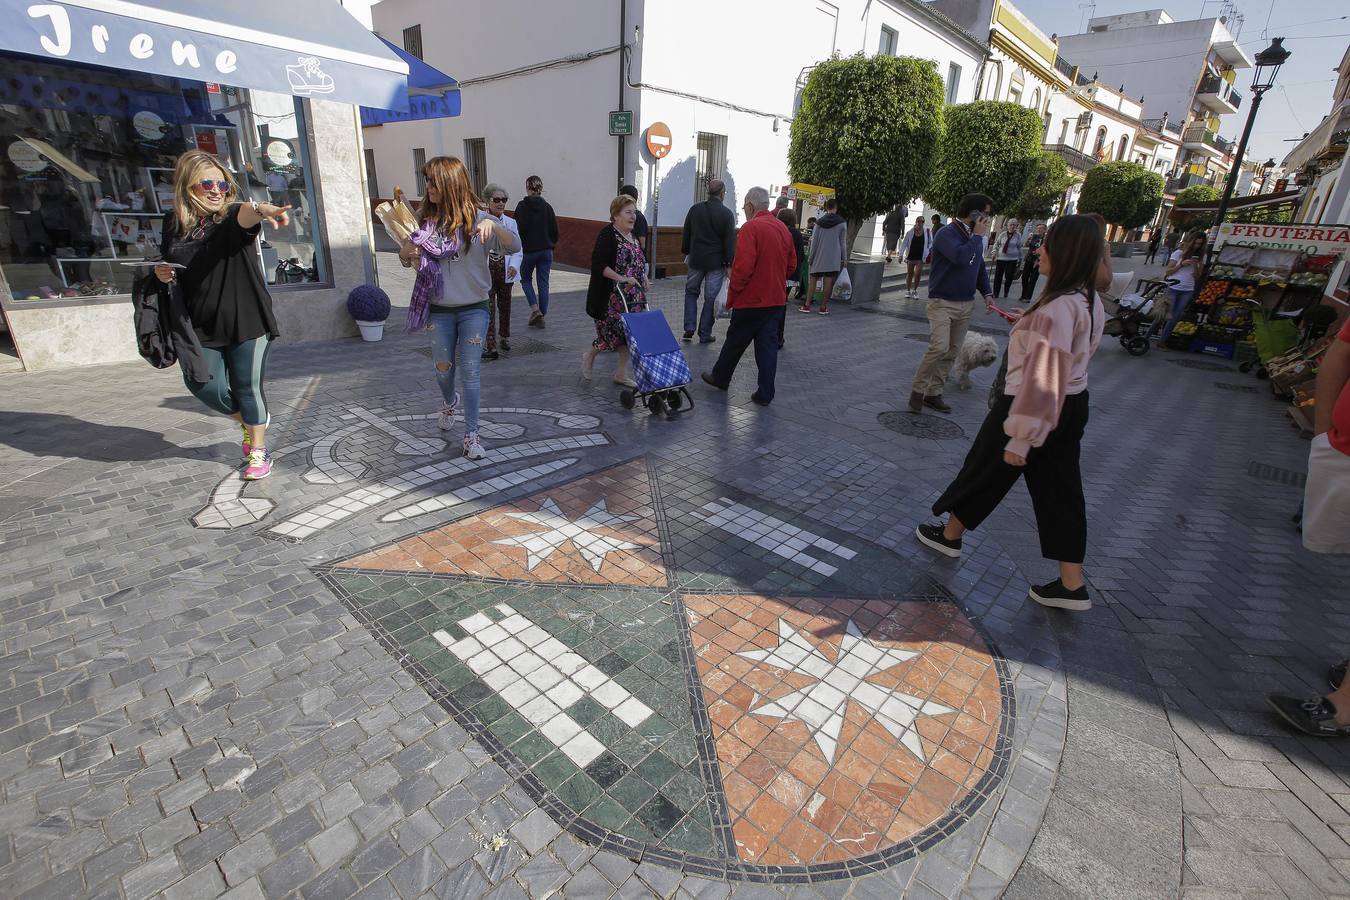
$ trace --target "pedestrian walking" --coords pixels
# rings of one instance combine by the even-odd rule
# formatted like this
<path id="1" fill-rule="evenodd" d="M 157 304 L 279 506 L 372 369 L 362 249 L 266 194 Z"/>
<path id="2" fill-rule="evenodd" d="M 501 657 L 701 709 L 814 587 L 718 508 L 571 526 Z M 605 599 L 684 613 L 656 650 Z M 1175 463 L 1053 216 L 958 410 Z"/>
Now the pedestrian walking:
<path id="1" fill-rule="evenodd" d="M 825 214 L 816 222 L 809 248 L 809 282 L 804 300 L 799 312 L 811 313 L 816 283 L 822 283 L 822 297 L 819 315 L 828 315 L 828 306 L 834 286 L 840 272 L 847 263 L 849 257 L 847 245 L 847 223 L 837 212 L 837 200 L 831 196 L 824 204 Z"/>
<path id="2" fill-rule="evenodd" d="M 1170 258 L 1171 254 L 1176 250 L 1181 240 L 1182 233 L 1180 229 L 1173 229 L 1166 237 L 1163 244 L 1166 256 Z"/>
<path id="3" fill-rule="evenodd" d="M 650 234 L 650 226 L 641 209 L 636 208 L 639 198 L 637 189 L 634 185 L 628 184 L 620 188 L 619 193 L 630 197 L 635 202 L 635 221 L 632 231 L 633 236 L 639 241 L 646 254 L 649 249 L 648 238 Z"/>
<path id="4" fill-rule="evenodd" d="M 465 165 L 459 158 L 439 156 L 427 161 L 423 171 L 427 190 L 418 211 L 420 227 L 400 249 L 400 261 L 406 266 L 418 266 L 407 322 L 410 333 L 432 328 L 432 357 L 443 402 L 437 423 L 441 430 L 451 430 L 461 413 L 464 419 L 463 454 L 468 459 L 481 459 L 485 454 L 479 437 L 480 371 L 493 285 L 490 255 L 506 256 L 521 250 L 520 238 L 484 209 L 473 189 Z M 457 371 L 462 393 L 454 390 Z"/>
<path id="5" fill-rule="evenodd" d="M 1039 278 L 1038 252 L 1044 241 L 1047 229 L 1046 224 L 1042 223 L 1036 226 L 1033 233 L 1024 240 L 1020 302 L 1030 302 L 1034 294 L 1035 287 Z"/>
<path id="6" fill-rule="evenodd" d="M 964 341 L 972 312 L 974 292 L 978 291 L 987 309 L 992 309 L 993 299 L 984 257 L 984 242 L 989 230 L 992 201 L 984 194 L 968 194 L 960 200 L 956 218 L 933 234 L 927 315 L 930 328 L 929 345 L 919 365 L 913 384 L 908 407 L 911 413 L 921 413 L 924 406 L 943 412 L 951 412 L 942 395 L 947 377 Z M 1101 254 L 1099 248 L 1093 255 L 1094 260 Z"/>
<path id="7" fill-rule="evenodd" d="M 818 221 L 817 217 L 812 216 L 807 219 L 806 226 L 802 231 L 803 237 L 808 248 L 806 258 L 801 259 L 799 268 L 800 278 L 794 296 L 798 300 L 805 298 L 810 279 L 809 274 L 809 247 Z"/>
<path id="8" fill-rule="evenodd" d="M 1155 263 L 1157 254 L 1162 240 L 1162 229 L 1155 229 L 1150 239 L 1145 257 L 1145 263 L 1151 265 Z"/>
<path id="9" fill-rule="evenodd" d="M 1314 436 L 1311 442 L 1305 493 L 1302 531 L 1304 547 L 1313 552 L 1327 554 L 1350 554 L 1350 322 L 1349 318 L 1324 355 L 1317 374 L 1314 411 Z M 1297 729 L 1314 736 L 1350 736 L 1350 681 L 1345 677 L 1350 662 L 1344 661 L 1333 666 L 1327 676 L 1332 693 L 1307 699 L 1272 694 L 1268 699 L 1278 714 Z"/>
<path id="10" fill-rule="evenodd" d="M 1085 215 L 1062 216 L 1051 226 L 1039 254 L 1039 265 L 1048 282 L 1041 296 L 1015 324 L 1010 332 L 1006 388 L 986 417 L 959 473 L 932 507 L 933 515 L 949 514 L 945 522 L 919 525 L 915 535 L 922 544 L 950 558 L 960 557 L 964 532 L 978 527 L 993 512 L 1022 475 L 1032 499 L 1042 556 L 1059 563 L 1059 579 L 1030 588 L 1029 597 L 1043 606 L 1086 611 L 1091 605 L 1083 574 L 1087 535 L 1086 509 L 1080 469 L 1081 440 L 1089 417 L 1087 366 L 1099 346 L 1106 315 L 1094 285 L 1103 239 L 1099 226 Z"/>
<path id="11" fill-rule="evenodd" d="M 786 309 L 785 281 L 797 268 L 796 252 L 787 226 L 769 211 L 769 192 L 760 186 L 747 191 L 743 210 L 747 220 L 740 232 L 736 257 L 729 276 L 728 305 L 732 315 L 726 341 L 712 371 L 701 373 L 702 381 L 725 392 L 745 350 L 754 343 L 759 386 L 750 399 L 760 406 L 767 406 L 774 400 L 779 328 Z"/>
<path id="12" fill-rule="evenodd" d="M 526 179 L 527 196 L 517 203 L 514 214 L 521 240 L 523 254 L 520 267 L 520 281 L 531 311 L 528 323 L 531 327 L 544 328 L 549 304 L 549 287 L 554 248 L 560 237 L 556 216 L 552 207 L 542 196 L 544 189 L 542 179 L 535 174 Z"/>
<path id="13" fill-rule="evenodd" d="M 943 223 L 940 215 L 936 213 L 931 214 L 930 231 L 935 234 L 942 227 Z"/>
<path id="14" fill-rule="evenodd" d="M 523 253 L 519 250 L 508 255 L 495 252 L 489 253 L 489 266 L 492 278 L 492 288 L 488 303 L 489 321 L 483 357 L 486 361 L 499 358 L 499 351 L 509 351 L 511 302 L 514 283 L 518 280 Z M 488 202 L 488 211 L 496 223 L 514 234 L 519 242 L 518 228 L 513 218 L 504 214 L 509 197 L 508 192 L 500 185 L 494 182 L 485 187 L 484 192 Z"/>
<path id="15" fill-rule="evenodd" d="M 906 285 L 906 295 L 908 299 L 916 299 L 919 286 L 922 279 L 924 264 L 931 254 L 933 237 L 932 231 L 926 226 L 924 217 L 920 214 L 915 218 L 913 226 L 905 235 L 899 251 L 907 266 Z"/>
<path id="16" fill-rule="evenodd" d="M 1008 218 L 1004 231 L 993 241 L 992 252 L 995 268 L 993 284 L 993 296 L 1007 297 L 1016 275 L 1016 271 L 1022 259 L 1023 251 L 1023 240 L 1017 218 Z"/>
<path id="17" fill-rule="evenodd" d="M 785 287 L 785 309 L 787 295 L 795 288 L 799 288 L 802 280 L 806 277 L 807 260 L 806 255 L 806 238 L 797 226 L 796 215 L 792 209 L 784 208 L 776 211 L 776 216 L 787 228 L 792 239 L 797 263 L 797 267 L 787 280 Z M 785 345 L 785 327 L 786 315 L 779 319 L 778 330 L 778 349 L 782 350 Z"/>
<path id="18" fill-rule="evenodd" d="M 1193 297 L 1197 278 L 1203 265 L 1206 248 L 1206 238 L 1204 232 L 1194 232 L 1186 241 L 1184 246 L 1171 254 L 1162 276 L 1170 282 L 1168 290 L 1172 309 L 1160 335 L 1160 350 L 1169 350 L 1166 343 Z"/>
<path id="19" fill-rule="evenodd" d="M 630 354 L 621 315 L 626 311 L 633 312 L 646 310 L 646 257 L 633 231 L 637 213 L 635 201 L 626 194 L 619 194 L 610 202 L 610 224 L 600 230 L 593 249 L 586 310 L 595 323 L 596 337 L 582 357 L 581 372 L 583 379 L 590 380 L 595 359 L 600 352 L 618 352 L 618 362 L 613 379 L 615 383 L 632 388 L 637 387 L 630 370 Z"/>
<path id="20" fill-rule="evenodd" d="M 266 430 L 270 420 L 263 382 L 271 343 L 280 334 L 256 248 L 262 221 L 280 229 L 289 225 L 289 206 L 240 200 L 240 190 L 215 157 L 198 150 L 190 150 L 177 157 L 173 173 L 173 207 L 164 215 L 160 249 L 164 262 L 154 265 L 154 276 L 181 300 L 190 328 L 175 329 L 174 344 L 186 388 L 206 406 L 241 423 L 244 480 L 258 480 L 269 476 L 272 458 L 266 447 Z"/>
<path id="21" fill-rule="evenodd" d="M 890 263 L 904 232 L 908 216 L 907 206 L 897 205 L 883 220 L 883 234 L 885 254 L 885 263 Z"/>
<path id="22" fill-rule="evenodd" d="M 691 207 L 684 220 L 681 247 L 688 266 L 684 297 L 684 342 L 691 342 L 696 330 L 701 345 L 715 341 L 712 331 L 715 320 L 715 302 L 734 257 L 736 241 L 735 215 L 724 206 L 725 186 L 723 181 L 714 178 L 708 185 L 708 199 Z M 701 315 L 698 304 L 701 289 L 704 300 Z"/>

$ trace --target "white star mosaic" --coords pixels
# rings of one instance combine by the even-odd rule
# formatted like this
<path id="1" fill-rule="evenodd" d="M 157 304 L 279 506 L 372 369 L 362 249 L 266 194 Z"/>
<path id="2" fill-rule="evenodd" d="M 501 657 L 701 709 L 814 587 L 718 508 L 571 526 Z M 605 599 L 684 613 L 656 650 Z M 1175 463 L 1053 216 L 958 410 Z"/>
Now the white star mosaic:
<path id="1" fill-rule="evenodd" d="M 844 546 L 755 509 L 722 496 L 718 501 L 706 503 L 702 509 L 710 515 L 701 517 L 711 526 L 729 533 L 827 577 L 834 575 L 838 567 L 804 552 L 809 548 L 815 548 L 845 561 L 851 560 L 856 556 L 856 552 Z"/>
<path id="2" fill-rule="evenodd" d="M 738 656 L 816 679 L 814 684 L 760 704 L 758 694 L 751 705 L 750 713 L 805 723 L 826 761 L 833 764 L 849 700 L 872 712 L 873 719 L 920 759 L 927 760 L 914 723 L 918 717 L 956 713 L 952 707 L 872 684 L 865 679 L 917 656 L 919 652 L 881 646 L 862 636 L 851 618 L 848 622 L 839 649 L 837 662 L 831 662 L 783 618 L 778 619 L 779 644 L 771 649 L 738 652 Z"/>
<path id="3" fill-rule="evenodd" d="M 456 623 L 468 636 L 458 641 L 441 629 L 432 635 L 576 764 L 583 768 L 602 754 L 607 747 L 569 715 L 566 710 L 587 695 L 633 729 L 652 715 L 652 710 L 615 681 L 529 619 L 503 603 L 494 608 L 504 616 L 497 623 L 480 611 Z"/>
<path id="4" fill-rule="evenodd" d="M 608 555 L 613 552 L 640 549 L 640 545 L 595 532 L 597 528 L 611 528 L 638 520 L 638 516 L 617 516 L 608 512 L 605 498 L 600 499 L 589 510 L 576 520 L 568 520 L 553 499 L 545 498 L 538 512 L 528 513 L 508 513 L 510 518 L 544 527 L 546 531 L 527 534 L 493 541 L 494 544 L 521 547 L 527 551 L 527 571 L 532 571 L 569 540 L 598 574 Z"/>
<path id="5" fill-rule="evenodd" d="M 484 496 L 490 495 L 533 480 L 576 464 L 579 458 L 570 457 L 549 461 L 463 486 L 391 512 L 381 517 L 382 522 L 402 521 L 430 513 L 442 511 Z"/>

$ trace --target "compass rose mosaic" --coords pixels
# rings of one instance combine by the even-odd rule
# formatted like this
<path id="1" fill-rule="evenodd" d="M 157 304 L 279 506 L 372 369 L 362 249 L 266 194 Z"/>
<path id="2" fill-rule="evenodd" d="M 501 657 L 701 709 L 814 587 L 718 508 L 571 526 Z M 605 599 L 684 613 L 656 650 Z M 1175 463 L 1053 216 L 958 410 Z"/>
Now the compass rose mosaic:
<path id="1" fill-rule="evenodd" d="M 827 880 L 884 869 L 953 833 L 996 788 L 1007 767 L 1013 718 L 1012 692 L 1003 659 L 952 597 L 903 556 L 663 460 L 640 458 L 409 535 L 318 569 L 320 576 L 377 638 L 552 817 L 578 837 L 630 856 L 712 876 L 774 882 Z"/>

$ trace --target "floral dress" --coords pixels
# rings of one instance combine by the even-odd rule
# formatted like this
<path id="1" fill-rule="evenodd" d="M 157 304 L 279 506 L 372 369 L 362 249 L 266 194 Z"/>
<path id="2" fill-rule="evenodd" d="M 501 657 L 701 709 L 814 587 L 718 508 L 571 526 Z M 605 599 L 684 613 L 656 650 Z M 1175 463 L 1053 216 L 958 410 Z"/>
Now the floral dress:
<path id="1" fill-rule="evenodd" d="M 636 279 L 639 284 L 621 286 L 628 301 L 628 312 L 646 311 L 646 260 L 640 244 L 635 240 L 624 239 L 620 236 L 613 270 L 621 275 Z M 594 320 L 597 335 L 592 347 L 605 351 L 616 351 L 627 346 L 626 335 L 620 315 L 626 311 L 619 296 L 617 283 L 610 293 L 608 309 L 605 318 Z"/>

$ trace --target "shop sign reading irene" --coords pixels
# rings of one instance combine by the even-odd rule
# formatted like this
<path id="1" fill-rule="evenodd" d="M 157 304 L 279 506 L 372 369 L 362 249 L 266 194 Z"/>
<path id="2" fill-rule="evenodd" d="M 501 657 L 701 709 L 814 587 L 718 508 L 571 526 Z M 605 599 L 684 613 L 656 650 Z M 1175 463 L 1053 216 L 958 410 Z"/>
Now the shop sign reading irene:
<path id="1" fill-rule="evenodd" d="M 68 11 L 58 4 L 36 4 L 28 7 L 27 14 L 34 19 L 47 19 L 52 35 L 40 35 L 39 39 L 42 47 L 50 56 L 69 57 L 73 48 L 74 35 Z M 175 66 L 197 68 L 201 65 L 196 45 L 175 39 L 169 50 Z M 156 54 L 155 42 L 150 34 L 142 31 L 131 35 L 127 42 L 127 53 L 139 60 L 148 60 Z M 109 42 L 114 39 L 107 25 L 95 24 L 89 30 L 89 43 L 98 54 L 107 53 Z M 223 75 L 233 73 L 238 68 L 238 57 L 235 51 L 226 49 L 218 52 L 213 60 L 216 71 Z"/>

